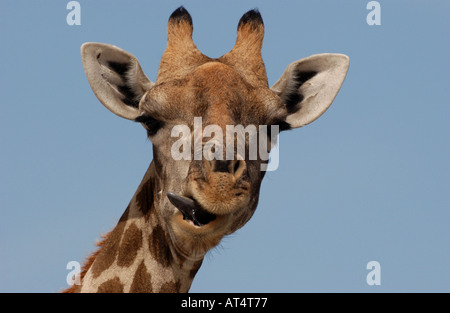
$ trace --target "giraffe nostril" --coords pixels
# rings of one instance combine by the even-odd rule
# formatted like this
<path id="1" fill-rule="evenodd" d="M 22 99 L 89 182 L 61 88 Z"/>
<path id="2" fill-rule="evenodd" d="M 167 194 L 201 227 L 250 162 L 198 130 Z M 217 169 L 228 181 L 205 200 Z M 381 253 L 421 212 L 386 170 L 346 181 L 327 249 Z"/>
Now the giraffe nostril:
<path id="1" fill-rule="evenodd" d="M 212 160 L 213 164 L 212 169 L 214 172 L 221 172 L 230 173 L 232 169 L 232 161 L 224 160 Z"/>
<path id="2" fill-rule="evenodd" d="M 233 171 L 232 173 L 236 179 L 240 178 L 244 173 L 246 170 L 246 164 L 244 160 L 239 160 L 239 159 L 234 161 Z"/>
<path id="3" fill-rule="evenodd" d="M 233 172 L 234 173 L 236 173 L 239 169 L 241 165 L 242 164 L 238 161 L 234 163 Z"/>
<path id="4" fill-rule="evenodd" d="M 224 173 L 228 173 L 232 175 L 237 179 L 243 175 L 246 170 L 246 162 L 241 158 L 233 160 L 219 160 L 215 159 L 209 160 L 204 159 L 204 165 L 208 173 L 209 172 L 214 172 L 218 173 L 220 172 Z"/>

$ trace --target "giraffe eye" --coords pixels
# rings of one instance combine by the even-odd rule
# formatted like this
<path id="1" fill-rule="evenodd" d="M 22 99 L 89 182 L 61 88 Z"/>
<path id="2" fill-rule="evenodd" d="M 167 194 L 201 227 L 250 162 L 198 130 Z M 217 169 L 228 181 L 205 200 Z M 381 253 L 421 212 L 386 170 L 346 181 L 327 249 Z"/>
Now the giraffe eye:
<path id="1" fill-rule="evenodd" d="M 163 126 L 163 122 L 160 121 L 150 116 L 145 115 L 141 115 L 135 119 L 135 121 L 143 124 L 147 131 L 148 136 L 152 136 L 156 134 L 161 127 Z"/>

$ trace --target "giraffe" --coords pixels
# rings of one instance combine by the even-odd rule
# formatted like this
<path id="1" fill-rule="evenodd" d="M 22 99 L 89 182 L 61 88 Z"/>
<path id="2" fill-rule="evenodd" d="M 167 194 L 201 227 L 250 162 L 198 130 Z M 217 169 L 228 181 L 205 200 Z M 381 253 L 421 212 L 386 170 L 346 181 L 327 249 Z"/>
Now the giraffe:
<path id="1" fill-rule="evenodd" d="M 218 58 L 209 58 L 198 50 L 192 39 L 193 25 L 191 16 L 184 7 L 179 7 L 170 16 L 167 28 L 167 46 L 162 56 L 155 83 L 150 81 L 133 55 L 113 45 L 97 43 L 84 43 L 81 48 L 83 67 L 94 94 L 105 107 L 118 116 L 142 124 L 153 146 L 153 159 L 140 184 L 115 228 L 98 245 L 98 250 L 87 259 L 82 269 L 81 284 L 70 287 L 64 292 L 187 292 L 207 252 L 218 244 L 222 238 L 240 228 L 251 218 L 258 204 L 260 186 L 265 173 L 260 167 L 265 161 L 259 157 L 254 160 L 236 153 L 233 159 L 208 158 L 175 160 L 170 153 L 176 139 L 171 135 L 175 125 L 184 125 L 192 130 L 195 117 L 202 117 L 202 127 L 217 125 L 227 133 L 226 125 L 276 125 L 282 131 L 301 127 L 310 123 L 323 114 L 334 100 L 347 74 L 350 59 L 346 55 L 329 53 L 314 55 L 291 63 L 273 86 L 269 87 L 261 52 L 264 33 L 263 20 L 258 10 L 251 10 L 244 14 L 238 24 L 236 42 L 231 51 Z M 207 141 L 202 137 L 201 146 Z"/>

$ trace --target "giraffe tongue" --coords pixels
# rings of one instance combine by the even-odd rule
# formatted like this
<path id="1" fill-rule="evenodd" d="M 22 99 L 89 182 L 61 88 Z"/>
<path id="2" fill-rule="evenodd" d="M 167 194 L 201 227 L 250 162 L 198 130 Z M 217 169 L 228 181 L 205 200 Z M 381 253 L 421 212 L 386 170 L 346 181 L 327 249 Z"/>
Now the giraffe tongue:
<path id="1" fill-rule="evenodd" d="M 207 224 L 216 218 L 216 216 L 206 211 L 193 199 L 178 195 L 168 191 L 167 196 L 170 201 L 176 208 L 182 212 L 184 220 L 185 219 L 191 220 L 196 226 L 202 226 Z"/>

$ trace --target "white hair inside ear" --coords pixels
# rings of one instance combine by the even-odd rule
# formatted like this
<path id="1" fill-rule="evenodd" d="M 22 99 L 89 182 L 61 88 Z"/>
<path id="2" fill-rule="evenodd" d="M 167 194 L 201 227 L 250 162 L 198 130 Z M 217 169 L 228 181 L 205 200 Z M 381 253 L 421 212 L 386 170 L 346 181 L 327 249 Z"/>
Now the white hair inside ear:
<path id="1" fill-rule="evenodd" d="M 94 93 L 104 106 L 117 115 L 127 119 L 134 120 L 139 114 L 138 109 L 139 103 L 144 94 L 148 90 L 154 85 L 147 77 L 144 73 L 137 59 L 131 54 L 113 45 L 98 43 L 84 43 L 81 48 L 81 55 L 84 69 L 89 82 Z"/>
<path id="2" fill-rule="evenodd" d="M 275 92 L 279 95 L 286 107 L 287 113 L 286 122 L 293 128 L 301 127 L 312 122 L 322 115 L 329 107 L 335 98 L 342 85 L 347 73 L 349 66 L 349 60 L 348 56 L 341 54 L 318 54 L 294 62 L 290 64 L 280 78 L 271 88 Z"/>

